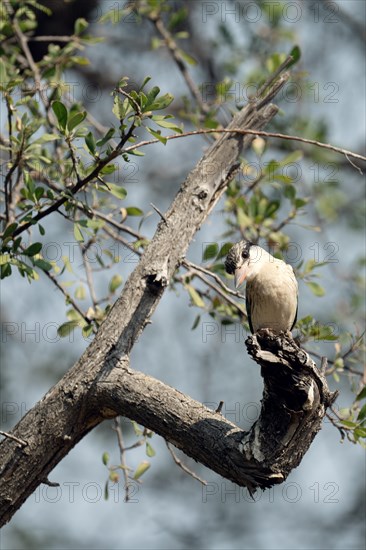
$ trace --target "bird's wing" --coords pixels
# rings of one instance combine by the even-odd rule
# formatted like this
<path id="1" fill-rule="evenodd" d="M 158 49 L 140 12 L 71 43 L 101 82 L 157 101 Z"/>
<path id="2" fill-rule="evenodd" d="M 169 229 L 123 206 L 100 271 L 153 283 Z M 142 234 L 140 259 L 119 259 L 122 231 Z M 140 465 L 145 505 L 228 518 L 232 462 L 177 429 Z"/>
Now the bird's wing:
<path id="1" fill-rule="evenodd" d="M 291 278 L 295 284 L 297 293 L 298 293 L 298 285 L 298 284 L 295 273 L 293 268 L 289 266 L 291 270 L 290 274 Z M 298 294 L 297 294 L 296 300 L 297 298 L 296 309 L 294 320 L 290 330 L 292 330 L 295 325 L 297 321 L 298 311 Z"/>
<path id="2" fill-rule="evenodd" d="M 251 310 L 250 291 L 250 284 L 248 281 L 246 289 L 246 304 L 247 316 L 250 329 L 252 334 L 254 333 L 253 327 L 251 319 Z"/>

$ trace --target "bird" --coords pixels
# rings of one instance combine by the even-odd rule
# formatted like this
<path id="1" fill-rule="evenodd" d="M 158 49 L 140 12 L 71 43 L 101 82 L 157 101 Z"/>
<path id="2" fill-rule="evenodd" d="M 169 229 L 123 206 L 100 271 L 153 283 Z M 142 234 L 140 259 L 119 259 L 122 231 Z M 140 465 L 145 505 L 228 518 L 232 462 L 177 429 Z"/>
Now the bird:
<path id="1" fill-rule="evenodd" d="M 281 260 L 274 257 L 263 248 L 247 240 L 242 240 L 232 246 L 227 255 L 225 262 L 225 271 L 235 276 L 235 287 L 239 288 L 246 280 L 246 305 L 249 325 L 252 335 L 261 329 L 270 329 L 274 334 L 288 333 L 292 330 L 297 320 L 298 300 L 298 285 L 293 268 Z"/>

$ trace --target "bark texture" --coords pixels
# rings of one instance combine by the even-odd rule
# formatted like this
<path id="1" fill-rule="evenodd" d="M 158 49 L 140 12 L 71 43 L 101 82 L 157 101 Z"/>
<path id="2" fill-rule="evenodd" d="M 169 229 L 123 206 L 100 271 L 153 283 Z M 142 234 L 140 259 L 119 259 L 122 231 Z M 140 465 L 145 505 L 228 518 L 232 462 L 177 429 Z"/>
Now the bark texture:
<path id="1" fill-rule="evenodd" d="M 280 371 L 283 387 L 279 393 L 272 368 L 278 368 L 277 348 L 262 352 L 258 341 L 253 337 L 250 350 L 254 358 L 261 362 L 266 381 L 264 400 L 265 410 L 253 429 L 247 434 L 218 414 L 161 382 L 129 368 L 129 354 L 156 307 L 169 281 L 185 254 L 191 240 L 221 196 L 229 182 L 238 171 L 240 153 L 252 142 L 253 136 L 223 134 L 208 150 L 183 184 L 136 268 L 127 281 L 120 296 L 92 342 L 79 360 L 49 392 L 24 416 L 11 433 L 15 439 L 5 438 L 0 445 L 0 525 L 5 524 L 28 497 L 62 459 L 88 432 L 105 419 L 123 415 L 135 420 L 161 435 L 191 456 L 225 477 L 254 491 L 256 487 L 266 487 L 283 480 L 292 467 L 298 464 L 320 425 L 321 418 L 329 400 L 324 380 L 319 384 L 319 379 L 300 358 L 300 353 L 289 348 L 283 348 L 284 357 Z M 228 128 L 262 129 L 278 111 L 277 107 L 269 103 L 289 77 L 285 73 L 258 101 L 250 103 L 234 117 Z M 271 424 L 278 412 L 271 396 L 284 400 L 282 415 L 287 421 L 286 427 Z M 308 380 L 315 393 L 316 410 L 309 406 L 309 393 L 305 396 L 302 380 Z M 295 462 L 287 457 L 303 436 L 306 444 Z M 291 384 L 298 378 L 298 397 L 292 397 Z M 280 437 L 282 447 L 280 453 L 275 442 Z M 305 400 L 300 408 L 300 396 Z M 300 424 L 294 422 L 300 416 Z M 311 385 L 312 376 L 316 383 Z M 291 429 L 295 435 L 290 438 Z"/>

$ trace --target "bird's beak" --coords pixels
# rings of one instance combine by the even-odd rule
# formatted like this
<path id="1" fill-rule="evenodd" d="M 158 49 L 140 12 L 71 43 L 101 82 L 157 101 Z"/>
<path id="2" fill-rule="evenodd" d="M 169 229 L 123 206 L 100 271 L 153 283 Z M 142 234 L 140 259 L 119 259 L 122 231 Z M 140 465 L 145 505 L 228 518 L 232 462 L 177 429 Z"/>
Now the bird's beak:
<path id="1" fill-rule="evenodd" d="M 249 267 L 248 263 L 247 263 L 242 266 L 241 267 L 236 269 L 234 274 L 235 286 L 237 288 L 238 288 L 242 285 L 246 278 L 248 273 Z"/>

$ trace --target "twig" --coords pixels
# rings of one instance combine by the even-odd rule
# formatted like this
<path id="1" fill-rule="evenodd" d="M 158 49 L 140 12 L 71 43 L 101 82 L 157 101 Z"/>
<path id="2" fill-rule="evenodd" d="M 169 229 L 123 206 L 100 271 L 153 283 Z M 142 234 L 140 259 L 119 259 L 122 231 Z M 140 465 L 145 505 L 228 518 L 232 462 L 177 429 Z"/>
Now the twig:
<path id="1" fill-rule="evenodd" d="M 48 486 L 53 487 L 58 487 L 61 485 L 57 482 L 52 482 L 47 479 L 49 478 L 46 478 L 42 480 L 42 483 Z"/>
<path id="2" fill-rule="evenodd" d="M 201 478 L 187 467 L 177 456 L 168 442 L 166 440 L 166 445 L 174 461 L 184 472 L 188 474 L 193 478 L 199 481 L 202 485 L 206 486 L 208 482 Z"/>
<path id="3" fill-rule="evenodd" d="M 90 266 L 89 261 L 86 254 L 91 244 L 95 243 L 94 239 L 90 239 L 86 246 L 80 242 L 80 247 L 81 251 L 83 264 L 86 276 L 86 279 L 89 290 L 90 297 L 92 301 L 94 308 L 95 308 L 98 302 L 98 299 L 95 292 L 92 270 Z"/>
<path id="4" fill-rule="evenodd" d="M 6 432 L 0 430 L 0 435 L 2 435 L 5 437 L 15 441 L 21 446 L 24 447 L 28 445 L 29 444 L 25 441 L 20 439 L 13 435 Z"/>
<path id="5" fill-rule="evenodd" d="M 213 290 L 219 295 L 236 309 L 237 309 L 241 316 L 245 318 L 247 318 L 247 316 L 246 312 L 237 302 L 233 300 L 226 294 L 221 289 L 221 288 L 215 285 L 203 275 L 198 271 L 192 270 L 195 276 L 196 276 L 209 287 Z"/>
<path id="6" fill-rule="evenodd" d="M 196 84 L 192 78 L 188 70 L 180 52 L 178 46 L 170 32 L 168 31 L 160 17 L 155 17 L 157 18 L 149 17 L 158 32 L 163 38 L 168 49 L 171 55 L 183 77 L 192 96 L 198 105 L 200 110 L 203 114 L 207 114 L 210 110 L 209 106 L 203 102 L 202 96 Z"/>
<path id="7" fill-rule="evenodd" d="M 135 254 L 140 257 L 142 254 L 138 249 L 134 248 L 132 244 L 117 233 L 107 227 L 104 227 L 103 230 L 108 236 L 115 240 L 119 242 L 128 249 Z"/>
<path id="8" fill-rule="evenodd" d="M 123 436 L 119 417 L 117 417 L 113 420 L 113 424 L 112 428 L 117 434 L 118 445 L 120 450 L 120 457 L 121 463 L 125 484 L 125 502 L 129 502 L 129 487 L 130 487 L 128 475 L 128 468 L 125 459 L 125 450 Z"/>
<path id="9" fill-rule="evenodd" d="M 168 222 L 164 215 L 161 212 L 153 203 L 150 203 L 150 204 L 152 207 L 158 214 L 167 225 L 168 223 Z"/>
<path id="10" fill-rule="evenodd" d="M 195 271 L 200 271 L 208 275 L 214 279 L 227 293 L 239 298 L 245 300 L 245 296 L 238 291 L 234 291 L 227 286 L 225 284 L 218 275 L 204 268 L 185 259 L 181 262 L 187 269 L 191 269 Z"/>
<path id="11" fill-rule="evenodd" d="M 274 73 L 270 75 L 270 76 L 259 89 L 255 97 L 257 99 L 259 99 L 262 94 L 266 91 L 277 78 L 288 66 L 293 60 L 293 58 L 290 54 L 286 59 L 278 68 Z"/>
<path id="12" fill-rule="evenodd" d="M 133 103 L 135 109 L 139 117 L 143 116 L 142 115 L 142 112 L 140 107 L 136 100 L 127 92 L 120 87 L 118 89 L 117 87 L 118 94 L 119 93 L 129 99 L 130 102 Z"/>
<path id="13" fill-rule="evenodd" d="M 44 270 L 42 270 L 43 272 L 48 278 L 61 292 L 64 296 L 67 302 L 71 304 L 72 306 L 87 323 L 90 324 L 94 321 L 90 319 L 87 316 L 81 309 L 73 299 L 67 292 L 54 276 L 49 272 Z M 93 324 L 93 332 L 97 333 L 96 332 L 96 328 Z"/>
<path id="14" fill-rule="evenodd" d="M 229 133 L 243 135 L 250 135 L 277 138 L 292 141 L 296 141 L 307 144 L 313 145 L 340 153 L 344 155 L 366 162 L 366 157 L 339 147 L 313 140 L 280 133 L 268 132 L 258 130 L 242 129 L 238 128 L 230 129 L 226 128 L 224 129 L 202 129 L 164 137 L 168 140 L 178 139 L 185 137 L 214 133 Z M 123 150 L 122 153 L 127 153 L 134 150 L 151 144 L 160 143 L 160 140 L 156 139 L 151 139 L 139 143 Z"/>

